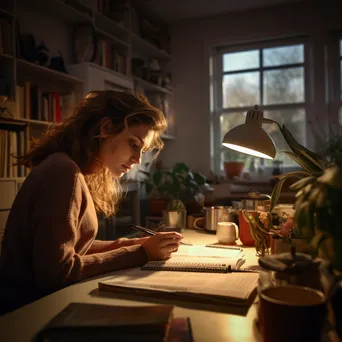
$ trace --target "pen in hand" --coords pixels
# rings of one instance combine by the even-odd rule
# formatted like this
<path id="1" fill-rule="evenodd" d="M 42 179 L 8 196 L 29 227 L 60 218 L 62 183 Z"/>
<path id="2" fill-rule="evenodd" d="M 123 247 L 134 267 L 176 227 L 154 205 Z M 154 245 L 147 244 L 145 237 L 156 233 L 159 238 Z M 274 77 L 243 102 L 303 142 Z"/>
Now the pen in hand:
<path id="1" fill-rule="evenodd" d="M 131 227 L 143 232 L 149 235 L 151 235 L 151 236 L 156 234 L 157 232 L 148 228 L 144 227 L 138 225 L 130 224 Z M 192 244 L 181 242 L 179 243 L 182 245 L 192 246 Z"/>

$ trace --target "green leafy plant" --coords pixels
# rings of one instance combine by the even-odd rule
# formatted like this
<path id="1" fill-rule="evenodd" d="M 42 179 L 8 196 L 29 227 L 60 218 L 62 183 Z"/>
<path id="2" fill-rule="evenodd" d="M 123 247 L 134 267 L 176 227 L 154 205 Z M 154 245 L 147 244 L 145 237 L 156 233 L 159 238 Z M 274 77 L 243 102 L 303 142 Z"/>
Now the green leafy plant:
<path id="1" fill-rule="evenodd" d="M 147 195 L 152 198 L 161 198 L 170 200 L 173 199 L 178 199 L 186 202 L 200 193 L 200 187 L 206 184 L 206 177 L 200 173 L 194 172 L 184 163 L 176 163 L 172 169 L 157 169 L 153 172 L 148 172 L 143 170 L 139 170 L 144 176 L 142 181 L 145 185 Z"/>
<path id="2" fill-rule="evenodd" d="M 278 180 L 273 189 L 271 196 L 271 204 L 270 209 L 271 211 L 278 202 L 281 192 L 282 187 L 286 180 L 290 178 L 301 179 L 305 178 L 310 177 L 316 178 L 323 174 L 324 170 L 331 165 L 330 162 L 323 157 L 318 154 L 311 151 L 300 144 L 295 139 L 289 131 L 285 126 L 278 125 L 281 132 L 285 140 L 291 149 L 291 151 L 282 151 L 286 154 L 296 162 L 303 170 L 292 172 L 287 173 L 277 176 L 275 176 Z"/>
<path id="3" fill-rule="evenodd" d="M 322 175 L 318 177 L 307 177 L 293 184 L 292 188 L 297 191 L 295 206 L 295 219 L 298 225 L 302 229 L 304 234 L 311 239 L 311 244 L 317 252 L 321 248 L 323 252 L 332 262 L 335 269 L 342 271 L 342 177 L 342 169 L 336 165 L 326 169 Z M 330 245 L 324 243 L 330 240 Z"/>
<path id="4" fill-rule="evenodd" d="M 182 211 L 186 210 L 184 203 L 180 200 L 170 200 L 167 205 L 166 208 L 166 210 L 173 211 Z"/>
<path id="5" fill-rule="evenodd" d="M 294 206 L 295 212 L 295 221 L 298 227 L 310 242 L 315 252 L 322 251 L 324 256 L 333 261 L 333 266 L 338 270 L 342 271 L 342 231 L 341 227 L 342 219 L 342 170 L 339 162 L 335 163 L 337 159 L 333 160 L 329 160 L 324 156 L 309 150 L 297 142 L 285 126 L 279 127 L 285 139 L 292 151 L 285 151 L 288 155 L 300 165 L 303 170 L 284 174 L 276 177 L 279 179 L 273 190 L 271 197 L 271 211 L 278 200 L 282 186 L 286 179 L 291 178 L 295 178 L 299 179 L 290 187 L 297 192 Z M 326 245 L 327 240 L 331 243 Z"/>

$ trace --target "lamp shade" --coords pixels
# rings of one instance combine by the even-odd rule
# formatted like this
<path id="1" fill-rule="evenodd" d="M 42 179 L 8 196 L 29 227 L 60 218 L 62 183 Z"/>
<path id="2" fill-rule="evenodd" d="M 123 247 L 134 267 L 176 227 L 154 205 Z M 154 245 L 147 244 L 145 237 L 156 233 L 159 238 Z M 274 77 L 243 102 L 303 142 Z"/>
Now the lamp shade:
<path id="1" fill-rule="evenodd" d="M 275 145 L 271 137 L 262 129 L 261 125 L 248 123 L 246 123 L 235 127 L 226 133 L 222 142 L 223 145 L 228 148 L 244 153 L 263 158 L 269 159 L 273 159 L 276 154 L 276 150 Z"/>

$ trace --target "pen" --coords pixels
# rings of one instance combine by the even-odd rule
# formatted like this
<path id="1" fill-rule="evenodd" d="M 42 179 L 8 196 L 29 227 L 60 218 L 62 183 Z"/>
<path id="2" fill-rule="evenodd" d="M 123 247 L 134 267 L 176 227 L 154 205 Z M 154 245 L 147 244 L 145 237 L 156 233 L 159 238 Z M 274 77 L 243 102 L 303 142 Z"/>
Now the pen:
<path id="1" fill-rule="evenodd" d="M 130 224 L 131 227 L 141 231 L 149 235 L 155 235 L 156 233 L 157 232 L 148 228 L 144 227 L 138 225 Z M 185 245 L 192 246 L 192 244 L 181 242 L 180 243 L 180 244 Z"/>

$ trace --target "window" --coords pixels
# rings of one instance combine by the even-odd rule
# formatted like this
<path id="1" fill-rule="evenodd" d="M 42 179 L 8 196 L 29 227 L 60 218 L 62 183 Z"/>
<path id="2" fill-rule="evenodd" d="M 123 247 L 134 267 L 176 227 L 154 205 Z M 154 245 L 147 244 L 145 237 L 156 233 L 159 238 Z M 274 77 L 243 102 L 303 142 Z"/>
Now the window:
<path id="1" fill-rule="evenodd" d="M 305 39 L 288 41 L 260 43 L 259 44 L 220 48 L 216 48 L 211 59 L 211 78 L 212 144 L 212 167 L 217 174 L 223 171 L 223 162 L 230 159 L 234 153 L 220 144 L 226 132 L 236 126 L 244 123 L 246 112 L 257 104 L 263 109 L 265 117 L 275 120 L 280 124 L 285 124 L 290 131 L 299 142 L 306 145 L 306 125 L 307 83 L 306 64 L 307 64 Z M 277 148 L 276 159 L 282 161 L 284 167 L 298 166 L 292 160 L 280 151 L 288 148 L 276 124 L 266 125 L 262 127 L 272 136 Z M 259 161 L 266 166 L 272 166 L 272 159 Z M 238 156 L 247 162 L 252 157 L 242 154 Z"/>

